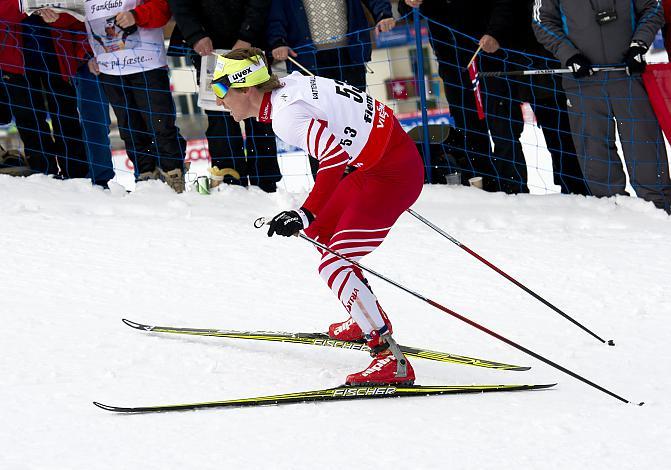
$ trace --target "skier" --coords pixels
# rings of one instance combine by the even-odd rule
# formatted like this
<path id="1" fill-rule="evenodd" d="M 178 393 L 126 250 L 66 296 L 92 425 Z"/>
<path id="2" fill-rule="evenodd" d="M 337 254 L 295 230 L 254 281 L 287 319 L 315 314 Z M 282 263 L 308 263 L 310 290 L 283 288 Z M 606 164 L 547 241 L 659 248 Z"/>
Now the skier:
<path id="1" fill-rule="evenodd" d="M 281 80 L 269 74 L 261 49 L 243 48 L 219 57 L 215 68 L 212 85 L 218 104 L 228 108 L 236 121 L 256 116 L 261 122 L 271 122 L 275 134 L 289 144 L 302 148 L 320 162 L 314 187 L 300 209 L 282 211 L 270 221 L 268 235 L 293 236 L 303 229 L 305 234 L 356 262 L 380 245 L 400 215 L 416 201 L 421 191 L 424 179 L 423 163 L 415 145 L 403 130 L 390 109 L 367 94 L 345 83 L 317 76 L 309 77 L 295 72 Z M 330 325 L 329 334 L 332 338 L 345 341 L 365 339 L 374 359 L 367 369 L 347 377 L 346 384 L 412 384 L 415 378 L 413 369 L 392 337 L 392 325 L 371 290 L 360 269 L 324 250 L 319 267 L 319 273 L 350 315 L 348 320 Z"/>

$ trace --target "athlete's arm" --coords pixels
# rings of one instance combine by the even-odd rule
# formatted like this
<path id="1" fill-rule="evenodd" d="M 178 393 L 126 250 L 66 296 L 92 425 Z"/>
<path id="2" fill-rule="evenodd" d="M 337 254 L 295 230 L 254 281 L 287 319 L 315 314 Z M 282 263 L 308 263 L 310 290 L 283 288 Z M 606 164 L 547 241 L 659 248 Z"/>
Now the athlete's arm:
<path id="1" fill-rule="evenodd" d="M 314 186 L 302 207 L 306 209 L 316 217 L 331 193 L 342 178 L 349 159 L 349 155 L 340 144 L 339 139 L 335 137 L 324 121 L 318 120 L 308 106 L 298 102 L 292 104 L 281 110 L 273 116 L 273 128 L 278 137 L 288 143 L 302 148 L 319 161 L 319 166 Z"/>

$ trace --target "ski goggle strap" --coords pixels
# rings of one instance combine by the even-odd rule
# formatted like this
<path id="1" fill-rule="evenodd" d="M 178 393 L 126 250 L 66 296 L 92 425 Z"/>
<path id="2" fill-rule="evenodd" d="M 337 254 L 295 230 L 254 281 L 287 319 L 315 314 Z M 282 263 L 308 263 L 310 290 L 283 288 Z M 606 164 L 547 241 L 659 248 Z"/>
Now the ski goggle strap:
<path id="1" fill-rule="evenodd" d="M 223 99 L 228 92 L 230 88 L 241 88 L 250 87 L 264 83 L 271 78 L 264 60 L 260 54 L 250 59 L 236 60 L 218 56 L 211 85 L 212 90 L 217 97 Z"/>

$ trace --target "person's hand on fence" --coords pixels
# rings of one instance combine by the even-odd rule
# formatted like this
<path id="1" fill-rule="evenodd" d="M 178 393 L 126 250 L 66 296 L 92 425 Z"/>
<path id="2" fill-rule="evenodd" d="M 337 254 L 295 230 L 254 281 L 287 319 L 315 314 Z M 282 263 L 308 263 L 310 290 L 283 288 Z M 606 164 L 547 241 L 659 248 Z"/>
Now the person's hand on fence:
<path id="1" fill-rule="evenodd" d="M 292 57 L 296 57 L 299 55 L 293 51 L 290 47 L 286 46 L 281 46 L 273 49 L 272 54 L 273 58 L 278 61 L 282 61 L 287 60 L 287 58 L 290 54 Z"/>
<path id="2" fill-rule="evenodd" d="M 210 37 L 204 37 L 196 42 L 193 47 L 196 53 L 197 53 L 201 56 L 205 56 L 210 55 L 213 51 L 213 45 Z"/>
<path id="3" fill-rule="evenodd" d="M 379 21 L 376 26 L 376 33 L 378 34 L 382 32 L 387 32 L 394 28 L 396 24 L 396 22 L 394 18 L 386 18 Z"/>
<path id="4" fill-rule="evenodd" d="M 636 74 L 640 74 L 644 72 L 646 67 L 645 54 L 647 52 L 647 48 L 642 43 L 636 42 L 632 42 L 627 52 L 625 53 L 624 62 L 626 66 L 626 71 L 628 75 Z"/>
<path id="5" fill-rule="evenodd" d="M 487 53 L 492 54 L 496 52 L 500 49 L 500 45 L 496 38 L 490 35 L 485 34 L 480 40 L 479 44 L 482 48 L 483 51 Z"/>
<path id="6" fill-rule="evenodd" d="M 88 67 L 90 72 L 96 76 L 100 74 L 100 70 L 95 56 L 88 61 Z"/>
<path id="7" fill-rule="evenodd" d="M 405 3 L 409 6 L 413 8 L 421 6 L 421 5 L 423 2 L 423 0 L 405 0 Z"/>
<path id="8" fill-rule="evenodd" d="M 59 19 L 60 15 L 59 13 L 49 8 L 45 8 L 38 10 L 36 13 L 47 23 L 53 23 L 57 21 Z"/>
<path id="9" fill-rule="evenodd" d="M 121 12 L 116 15 L 115 20 L 116 24 L 121 28 L 126 29 L 136 24 L 136 20 L 134 14 L 130 11 L 124 11 L 126 12 Z"/>
<path id="10" fill-rule="evenodd" d="M 577 54 L 568 59 L 566 66 L 571 69 L 575 78 L 584 78 L 593 75 L 594 73 L 593 67 L 591 62 L 588 58 L 581 54 Z"/>
<path id="11" fill-rule="evenodd" d="M 239 39 L 238 39 L 234 45 L 232 49 L 236 49 L 251 48 L 252 46 L 252 44 L 243 40 Z"/>

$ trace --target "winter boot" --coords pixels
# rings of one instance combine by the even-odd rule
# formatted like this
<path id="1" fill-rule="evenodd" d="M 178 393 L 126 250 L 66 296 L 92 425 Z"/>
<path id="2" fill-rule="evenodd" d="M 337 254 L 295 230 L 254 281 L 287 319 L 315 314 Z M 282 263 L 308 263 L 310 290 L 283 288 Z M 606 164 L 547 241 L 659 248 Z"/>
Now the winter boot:
<path id="1" fill-rule="evenodd" d="M 136 179 L 136 183 L 139 182 L 145 181 L 156 180 L 159 178 L 159 174 L 157 169 L 140 173 Z"/>
<path id="2" fill-rule="evenodd" d="M 182 193 L 185 188 L 185 180 L 184 173 L 181 168 L 177 168 L 169 171 L 165 171 L 159 168 L 160 179 L 173 189 L 177 193 Z"/>
<path id="3" fill-rule="evenodd" d="M 355 322 L 351 316 L 345 321 L 331 324 L 328 331 L 329 337 L 335 339 L 343 341 L 358 341 L 364 339 L 364 334 L 359 325 Z M 386 314 L 377 301 L 376 304 L 383 319 L 387 329 L 383 331 L 383 333 L 387 332 L 392 335 L 392 326 Z"/>
<path id="4" fill-rule="evenodd" d="M 348 375 L 346 379 L 346 385 L 382 385 L 384 384 L 395 385 L 401 384 L 406 385 L 410 385 L 414 383 L 415 377 L 414 371 L 411 365 L 389 333 L 380 334 L 380 331 L 373 331 L 367 338 L 367 343 L 371 350 L 371 355 L 375 358 L 366 369 L 360 372 Z"/>
<path id="5" fill-rule="evenodd" d="M 27 176 L 36 173 L 30 168 L 27 157 L 16 150 L 6 150 L 0 145 L 0 174 L 7 174 L 13 176 Z"/>

